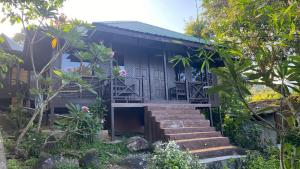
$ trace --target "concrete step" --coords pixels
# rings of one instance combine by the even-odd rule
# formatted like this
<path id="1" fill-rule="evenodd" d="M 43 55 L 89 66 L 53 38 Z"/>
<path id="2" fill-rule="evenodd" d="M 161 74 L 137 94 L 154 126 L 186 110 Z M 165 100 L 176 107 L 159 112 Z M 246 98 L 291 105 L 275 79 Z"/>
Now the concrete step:
<path id="1" fill-rule="evenodd" d="M 207 119 L 203 116 L 205 115 L 195 114 L 188 114 L 186 115 L 160 115 L 154 116 L 156 121 L 171 120 L 200 120 L 198 121 L 202 120 L 206 120 Z"/>
<path id="2" fill-rule="evenodd" d="M 192 150 L 202 149 L 214 147 L 227 146 L 231 146 L 228 138 L 224 137 L 210 137 L 208 138 L 200 138 L 190 139 L 180 140 L 176 140 L 176 143 L 180 146 L 185 149 Z"/>
<path id="3" fill-rule="evenodd" d="M 195 110 L 195 107 L 192 105 L 168 105 L 164 106 L 162 105 L 160 106 L 147 106 L 147 109 L 151 111 L 156 110 L 172 110 L 176 109 L 185 110 Z"/>
<path id="4" fill-rule="evenodd" d="M 176 128 L 193 127 L 209 127 L 210 123 L 208 120 L 193 120 L 195 119 L 189 120 L 184 119 L 182 120 L 165 120 L 159 121 L 161 128 Z"/>
<path id="5" fill-rule="evenodd" d="M 155 113 L 151 113 L 152 116 L 197 116 L 206 117 L 202 114 L 198 113 L 167 113 L 161 112 L 157 112 Z"/>
<path id="6" fill-rule="evenodd" d="M 200 114 L 200 111 L 199 110 L 191 109 L 191 110 L 189 109 L 185 110 L 179 109 L 175 109 L 173 110 L 155 110 L 151 111 L 153 115 L 154 114 L 184 114 L 191 113 Z"/>
<path id="7" fill-rule="evenodd" d="M 212 127 L 185 127 L 183 128 L 175 128 L 177 129 L 171 128 L 162 128 L 162 129 L 164 133 L 165 134 L 173 134 L 186 133 L 201 132 L 209 132 L 214 131 L 216 130 Z"/>
<path id="8" fill-rule="evenodd" d="M 220 137 L 222 136 L 220 132 L 214 131 L 210 132 L 201 132 L 185 133 L 171 134 L 167 134 L 166 137 L 167 137 L 171 140 L 182 140 L 186 139 L 203 138 L 216 137 Z"/>
<path id="9" fill-rule="evenodd" d="M 240 154 L 240 149 L 234 146 L 221 146 L 219 147 L 215 147 L 200 149 L 191 150 L 190 152 L 195 155 L 202 159 L 206 158 L 219 157 L 231 155 L 235 155 Z"/>

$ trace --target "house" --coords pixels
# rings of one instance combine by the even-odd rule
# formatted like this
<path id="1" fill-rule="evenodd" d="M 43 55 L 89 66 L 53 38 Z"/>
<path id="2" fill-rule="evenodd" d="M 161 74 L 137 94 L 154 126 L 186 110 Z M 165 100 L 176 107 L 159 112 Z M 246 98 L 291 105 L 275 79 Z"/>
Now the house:
<path id="1" fill-rule="evenodd" d="M 10 66 L 6 76 L 4 77 L 0 77 L 0 79 L 4 87 L 5 88 L 0 88 L 0 110 L 2 109 L 6 109 L 12 104 L 16 101 L 16 97 L 17 93 L 22 93 L 23 97 L 27 97 L 28 95 L 28 85 L 29 74 L 27 70 L 25 70 L 22 64 L 16 64 L 11 66 Z M 4 50 L 4 51 L 21 57 L 22 55 L 23 47 L 15 42 L 14 40 L 3 34 L 0 36 L 4 38 L 4 42 L 0 44 L 0 50 Z"/>
<path id="2" fill-rule="evenodd" d="M 176 55 L 183 55 L 183 56 L 196 54 L 198 48 L 202 48 L 206 50 L 210 50 L 209 44 L 200 39 L 155 26 L 139 22 L 131 21 L 117 21 L 115 22 L 97 22 L 92 24 L 96 27 L 89 34 L 89 40 L 96 42 L 102 42 L 108 47 L 112 48 L 115 54 L 114 61 L 107 63 L 103 63 L 102 67 L 107 78 L 106 80 L 99 80 L 93 76 L 93 72 L 82 72 L 82 78 L 92 83 L 99 96 L 106 101 L 109 109 L 106 126 L 111 132 L 112 138 L 117 134 L 132 131 L 144 133 L 146 138 L 152 142 L 157 140 L 172 139 L 179 140 L 178 144 L 206 157 L 211 156 L 218 156 L 221 154 L 231 154 L 236 152 L 236 148 L 230 145 L 229 140 L 216 131 L 210 126 L 210 122 L 203 117 L 196 108 L 210 108 L 219 106 L 219 98 L 217 94 L 211 95 L 207 95 L 207 89 L 211 86 L 217 83 L 217 78 L 207 70 L 201 72 L 200 69 L 201 60 L 192 60 L 191 67 L 185 68 L 181 65 L 174 66 L 169 60 Z M 62 93 L 51 102 L 50 110 L 51 114 L 58 113 L 64 109 L 66 104 L 70 102 L 76 104 L 86 105 L 94 100 L 96 96 L 86 91 L 78 93 Z M 80 65 L 79 61 L 71 55 L 63 54 L 55 67 L 67 71 L 77 70 Z M 43 58 L 38 61 L 40 65 L 46 62 L 45 59 L 50 57 L 46 53 L 51 53 L 50 40 L 46 39 L 39 41 L 39 47 L 34 51 L 38 54 L 43 54 Z M 122 78 L 114 77 L 112 70 L 117 66 L 128 74 Z M 220 66 L 222 63 L 215 54 L 213 66 Z M 31 67 L 30 59 L 25 59 L 27 67 Z M 209 149 L 213 147 L 217 147 L 220 149 Z M 199 150 L 204 148 L 208 151 Z"/>

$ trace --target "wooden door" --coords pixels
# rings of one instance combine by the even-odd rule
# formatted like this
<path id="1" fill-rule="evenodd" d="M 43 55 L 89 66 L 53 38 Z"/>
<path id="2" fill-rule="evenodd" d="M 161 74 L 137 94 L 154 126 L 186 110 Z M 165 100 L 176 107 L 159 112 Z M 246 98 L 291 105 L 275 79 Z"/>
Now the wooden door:
<path id="1" fill-rule="evenodd" d="M 144 77 L 143 78 L 143 88 L 144 98 L 145 100 L 149 100 L 150 98 L 149 80 L 148 63 L 147 56 L 139 55 L 132 55 L 128 56 L 125 56 L 125 68 L 127 71 L 129 76 L 132 76 L 140 78 Z M 141 85 L 140 87 L 142 87 Z M 138 84 L 137 85 L 138 87 Z"/>
<path id="2" fill-rule="evenodd" d="M 149 60 L 150 75 L 151 99 L 154 100 L 164 100 L 165 98 L 165 83 L 163 61 L 163 57 L 161 56 L 151 56 Z"/>

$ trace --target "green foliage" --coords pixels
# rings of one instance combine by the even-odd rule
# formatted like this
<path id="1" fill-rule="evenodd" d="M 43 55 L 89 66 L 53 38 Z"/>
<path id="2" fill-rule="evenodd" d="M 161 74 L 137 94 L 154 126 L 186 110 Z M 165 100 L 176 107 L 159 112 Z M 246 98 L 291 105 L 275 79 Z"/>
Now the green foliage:
<path id="1" fill-rule="evenodd" d="M 7 168 L 10 169 L 19 169 L 23 167 L 21 162 L 15 159 L 11 159 L 7 160 Z"/>
<path id="2" fill-rule="evenodd" d="M 234 144 L 244 148 L 254 150 L 258 150 L 262 151 L 265 146 L 266 145 L 263 145 L 260 137 L 262 130 L 261 126 L 260 126 L 252 121 L 235 117 L 230 117 L 227 115 L 224 120 L 224 133 Z"/>
<path id="3" fill-rule="evenodd" d="M 9 67 L 10 67 L 15 64 L 20 63 L 23 61 L 16 56 L 17 55 L 11 54 L 1 49 L 0 50 L 0 79 L 6 78 L 5 77 L 9 69 Z M 4 84 L 3 85 L 0 81 L 0 88 L 2 88 Z"/>
<path id="4" fill-rule="evenodd" d="M 250 150 L 247 154 L 247 155 L 246 159 L 243 159 L 243 164 L 242 169 L 275 169 L 279 168 L 279 161 L 278 156 L 270 155 L 272 156 L 266 157 L 265 157 L 261 154 L 257 152 L 250 152 Z"/>
<path id="5" fill-rule="evenodd" d="M 171 63 L 175 66 L 179 64 L 183 66 L 184 67 L 189 67 L 191 62 L 191 60 L 190 56 L 187 57 L 179 55 L 177 55 L 173 57 L 168 61 Z"/>
<path id="6" fill-rule="evenodd" d="M 105 114 L 107 111 L 104 101 L 101 98 L 97 97 L 93 103 L 92 103 L 88 106 L 90 111 L 93 115 L 101 120 L 103 120 L 105 115 L 107 114 Z"/>
<path id="7" fill-rule="evenodd" d="M 75 144 L 79 147 L 83 142 L 92 143 L 93 143 L 97 134 L 101 128 L 100 123 L 98 118 L 91 113 L 88 109 L 88 107 L 85 111 L 84 108 L 79 105 L 70 104 L 66 106 L 69 110 L 70 115 L 63 118 L 57 121 L 56 122 L 56 126 L 66 132 L 65 138 L 66 140 L 66 144 Z"/>
<path id="8" fill-rule="evenodd" d="M 23 161 L 19 159 L 11 159 L 7 160 L 7 168 L 10 169 L 32 169 L 35 164 L 37 163 L 38 159 L 36 158 L 31 158 L 25 161 Z"/>
<path id="9" fill-rule="evenodd" d="M 88 143 L 84 142 L 79 146 L 72 144 L 65 144 L 61 142 L 53 149 L 49 150 L 49 154 L 50 153 L 54 155 L 59 154 L 65 154 L 69 156 L 75 155 L 76 158 L 81 157 L 88 151 L 91 149 L 96 149 L 99 156 L 100 164 L 104 164 L 101 167 L 105 168 L 106 165 L 117 162 L 129 154 L 129 150 L 127 149 L 126 144 L 125 145 L 126 140 L 123 140 L 123 142 L 114 144 L 106 143 L 98 140 L 93 143 Z"/>
<path id="10" fill-rule="evenodd" d="M 26 124 L 28 121 L 28 117 L 26 113 L 27 113 L 24 109 L 23 105 L 23 101 L 24 97 L 20 94 L 17 94 L 16 99 L 16 103 L 12 104 L 10 107 L 10 112 L 8 114 L 11 120 L 12 119 L 14 121 L 18 129 L 22 129 Z"/>
<path id="11" fill-rule="evenodd" d="M 60 163 L 56 164 L 55 169 L 82 169 L 75 164 L 71 163 L 70 163 L 58 162 Z"/>
<path id="12" fill-rule="evenodd" d="M 181 151 L 179 147 L 175 142 L 171 141 L 172 142 L 162 144 L 157 146 L 154 151 L 153 155 L 149 160 L 149 165 L 148 163 L 150 169 L 202 169 L 203 167 L 197 160 L 197 159 L 187 152 Z"/>
<path id="13" fill-rule="evenodd" d="M 212 89 L 214 91 L 221 91 L 229 95 L 235 93 L 242 106 L 250 116 L 254 116 L 259 122 L 275 130 L 280 138 L 282 149 L 288 156 L 284 156 L 281 152 L 281 168 L 296 168 L 291 165 L 284 166 L 284 161 L 288 160 L 289 165 L 293 163 L 291 156 L 291 148 L 284 142 L 289 142 L 285 139 L 285 135 L 289 135 L 291 131 L 298 131 L 299 127 L 299 115 L 293 105 L 288 98 L 294 92 L 299 92 L 300 82 L 299 36 L 298 35 L 299 29 L 296 25 L 300 25 L 299 12 L 299 1 L 294 0 L 286 1 L 258 0 L 254 1 L 248 0 L 205 0 L 202 5 L 206 10 L 203 15 L 208 23 L 201 35 L 206 35 L 215 42 L 214 48 L 218 53 L 224 63 L 224 67 L 212 69 L 211 71 L 220 77 L 219 84 Z M 252 109 L 247 98 L 253 94 L 249 89 L 250 86 L 257 84 L 267 86 L 274 92 L 279 93 L 279 96 L 287 106 L 281 104 L 279 115 L 286 119 L 286 125 L 280 129 L 262 118 L 259 114 L 269 109 L 269 105 L 259 110 Z M 299 148 L 294 145 L 294 150 Z"/>
<path id="14" fill-rule="evenodd" d="M 29 157 L 39 157 L 41 151 L 43 146 L 44 141 L 46 137 L 46 135 L 42 133 L 38 132 L 34 129 L 31 129 L 26 135 L 23 141 L 20 146 L 20 148 L 24 149 L 28 154 Z"/>

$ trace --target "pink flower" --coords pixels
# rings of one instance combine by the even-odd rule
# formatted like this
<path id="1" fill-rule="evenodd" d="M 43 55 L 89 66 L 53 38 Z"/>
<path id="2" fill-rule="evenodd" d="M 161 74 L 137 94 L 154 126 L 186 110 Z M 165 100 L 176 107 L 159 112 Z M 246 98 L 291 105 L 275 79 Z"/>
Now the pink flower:
<path id="1" fill-rule="evenodd" d="M 89 108 L 86 106 L 82 106 L 81 111 L 82 109 L 82 112 L 88 113 L 89 112 Z"/>
<path id="2" fill-rule="evenodd" d="M 126 71 L 127 70 L 121 70 L 120 69 L 119 74 L 121 77 L 126 77 L 128 75 Z"/>
<path id="3" fill-rule="evenodd" d="M 121 77 L 125 77 L 129 74 L 125 71 L 127 70 L 121 70 L 120 69 L 119 74 Z"/>

